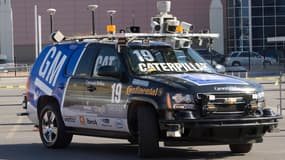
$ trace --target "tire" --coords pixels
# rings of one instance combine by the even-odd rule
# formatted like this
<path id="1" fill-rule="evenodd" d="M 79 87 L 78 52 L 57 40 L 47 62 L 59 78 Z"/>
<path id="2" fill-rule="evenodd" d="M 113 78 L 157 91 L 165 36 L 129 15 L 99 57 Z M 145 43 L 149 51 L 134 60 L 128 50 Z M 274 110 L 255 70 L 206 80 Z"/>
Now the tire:
<path id="1" fill-rule="evenodd" d="M 138 144 L 138 139 L 134 138 L 129 138 L 128 141 L 130 144 L 134 145 Z"/>
<path id="2" fill-rule="evenodd" d="M 232 63 L 232 66 L 241 66 L 240 62 L 239 62 L 236 61 Z"/>
<path id="3" fill-rule="evenodd" d="M 251 151 L 253 144 L 230 144 L 229 146 L 232 153 L 247 153 Z"/>
<path id="4" fill-rule="evenodd" d="M 71 143 L 73 135 L 68 133 L 66 133 L 64 124 L 59 111 L 60 110 L 56 109 L 56 105 L 52 105 L 48 104 L 42 110 L 40 114 L 39 123 L 39 128 L 40 136 L 41 140 L 45 147 L 50 148 L 65 148 Z"/>
<path id="5" fill-rule="evenodd" d="M 138 155 L 141 157 L 146 158 L 155 157 L 159 150 L 159 135 L 158 122 L 156 117 L 155 110 L 151 107 L 143 107 L 143 106 L 138 108 L 137 117 L 138 115 L 138 144 L 139 142 Z"/>

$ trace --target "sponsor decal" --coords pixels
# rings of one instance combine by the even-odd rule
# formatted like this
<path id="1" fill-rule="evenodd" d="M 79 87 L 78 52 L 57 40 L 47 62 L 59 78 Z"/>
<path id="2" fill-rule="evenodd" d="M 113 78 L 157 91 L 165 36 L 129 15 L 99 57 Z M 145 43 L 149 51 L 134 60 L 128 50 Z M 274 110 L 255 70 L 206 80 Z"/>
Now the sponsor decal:
<path id="1" fill-rule="evenodd" d="M 86 124 L 85 119 L 85 117 L 84 116 L 80 116 L 79 118 L 80 122 L 81 125 L 85 125 Z"/>
<path id="2" fill-rule="evenodd" d="M 148 95 L 153 96 L 161 96 L 163 92 L 164 91 L 160 88 L 146 88 L 140 87 L 128 86 L 126 93 L 127 95 L 134 94 Z"/>
<path id="3" fill-rule="evenodd" d="M 101 126 L 104 127 L 112 127 L 112 125 L 110 123 L 110 119 L 103 118 L 105 119 L 101 119 Z"/>
<path id="4" fill-rule="evenodd" d="M 171 72 L 180 72 L 197 71 L 208 70 L 208 68 L 206 64 L 204 63 L 152 63 L 156 60 L 155 59 L 152 54 L 149 50 L 141 49 L 143 50 L 134 50 L 133 53 L 141 63 L 138 64 L 139 71 L 142 72 Z"/>
<path id="5" fill-rule="evenodd" d="M 196 74 L 192 75 L 188 74 L 186 75 L 175 75 L 178 77 L 182 79 L 190 82 L 195 84 L 199 86 L 213 85 L 220 84 L 236 84 L 243 85 L 247 85 L 249 84 L 241 80 L 232 78 L 230 77 L 223 76 L 212 74 Z"/>
<path id="6" fill-rule="evenodd" d="M 253 88 L 243 88 L 232 86 L 227 86 L 225 87 L 214 87 L 214 90 L 217 91 L 242 91 L 245 92 L 243 91 L 248 92 L 252 92 L 256 90 Z"/>
<path id="7" fill-rule="evenodd" d="M 109 65 L 110 67 L 116 59 L 116 56 L 104 56 L 100 55 L 96 60 L 95 66 L 94 69 L 94 74 L 97 74 L 97 71 L 100 67 Z"/>
<path id="8" fill-rule="evenodd" d="M 95 118 L 92 118 L 88 117 L 87 116 L 86 121 L 87 124 L 97 126 L 97 122 Z"/>
<path id="9" fill-rule="evenodd" d="M 86 84 L 88 85 L 101 86 L 105 86 L 105 83 L 102 81 L 88 81 L 87 79 Z"/>
<path id="10" fill-rule="evenodd" d="M 198 71 L 208 70 L 206 64 L 204 63 L 139 63 L 138 66 L 140 71 L 143 72 L 188 72 L 193 71 L 200 72 Z"/>
<path id="11" fill-rule="evenodd" d="M 102 119 L 101 121 L 104 123 L 109 124 L 110 123 L 110 119 Z"/>
<path id="12" fill-rule="evenodd" d="M 117 119 L 116 122 L 116 124 L 115 124 L 118 129 L 122 129 L 123 127 L 123 120 L 121 119 Z"/>
<path id="13" fill-rule="evenodd" d="M 55 87 L 56 82 L 59 76 L 60 71 L 61 71 L 64 64 L 67 58 L 68 57 L 61 52 L 63 51 L 57 51 L 57 47 L 53 47 L 47 52 L 46 56 L 42 62 L 40 67 L 39 69 L 38 76 L 35 80 L 35 85 L 39 88 L 44 92 L 49 95 L 51 95 L 53 90 L 53 87 Z"/>
<path id="14" fill-rule="evenodd" d="M 76 122 L 76 117 L 72 116 L 66 116 L 63 118 L 65 122 L 74 123 Z"/>
<path id="15" fill-rule="evenodd" d="M 148 87 L 149 85 L 149 81 L 141 80 L 137 79 L 133 79 L 132 84 L 135 85 L 144 87 Z"/>

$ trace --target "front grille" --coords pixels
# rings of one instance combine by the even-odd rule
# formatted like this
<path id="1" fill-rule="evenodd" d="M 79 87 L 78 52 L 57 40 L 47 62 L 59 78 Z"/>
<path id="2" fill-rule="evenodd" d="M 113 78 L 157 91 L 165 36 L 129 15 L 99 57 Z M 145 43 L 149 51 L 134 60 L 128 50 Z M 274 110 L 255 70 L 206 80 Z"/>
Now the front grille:
<path id="1" fill-rule="evenodd" d="M 218 114 L 222 115 L 231 114 L 242 114 L 246 111 L 246 107 L 250 104 L 251 98 L 251 94 L 239 93 L 230 93 L 226 94 L 222 93 L 204 93 L 202 94 L 198 94 L 197 96 L 199 100 L 200 103 L 204 109 L 206 109 L 213 114 Z"/>

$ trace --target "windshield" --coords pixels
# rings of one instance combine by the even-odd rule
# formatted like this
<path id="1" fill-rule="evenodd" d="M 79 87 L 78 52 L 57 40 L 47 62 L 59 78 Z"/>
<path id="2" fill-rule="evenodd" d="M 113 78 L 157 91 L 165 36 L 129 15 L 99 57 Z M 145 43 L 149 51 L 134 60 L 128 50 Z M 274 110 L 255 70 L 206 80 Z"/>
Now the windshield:
<path id="1" fill-rule="evenodd" d="M 215 72 L 213 68 L 200 56 L 197 52 L 190 48 L 180 49 L 172 49 L 171 47 L 163 46 L 157 47 L 132 47 L 128 49 L 128 57 L 131 68 L 132 71 L 137 74 L 152 74 L 157 73 L 161 74 L 166 73 L 166 74 L 171 73 L 178 73 L 201 72 L 207 72 L 211 73 Z"/>

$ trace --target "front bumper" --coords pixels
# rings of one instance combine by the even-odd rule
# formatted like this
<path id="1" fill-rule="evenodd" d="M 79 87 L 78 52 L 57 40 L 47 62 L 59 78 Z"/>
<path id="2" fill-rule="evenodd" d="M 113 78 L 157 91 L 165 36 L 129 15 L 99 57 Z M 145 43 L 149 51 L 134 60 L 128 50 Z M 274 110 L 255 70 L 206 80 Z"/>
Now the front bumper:
<path id="1" fill-rule="evenodd" d="M 159 120 L 162 140 L 166 142 L 173 141 L 180 143 L 178 144 L 197 145 L 223 144 L 238 144 L 255 143 L 259 143 L 263 141 L 263 137 L 266 132 L 270 132 L 275 131 L 278 125 L 278 119 L 282 119 L 283 117 L 279 115 L 273 115 L 269 116 L 257 117 L 251 116 L 243 117 L 221 118 L 210 118 L 188 119 Z"/>
<path id="2" fill-rule="evenodd" d="M 241 128 L 245 127 L 260 126 L 276 126 L 277 128 L 278 123 L 278 119 L 282 119 L 284 117 L 280 116 L 274 116 L 270 117 L 256 117 L 241 118 L 221 119 L 192 119 L 186 120 L 188 119 L 182 120 L 160 120 L 160 124 L 164 125 L 171 124 L 181 124 L 186 128 L 217 128 L 236 127 Z"/>

